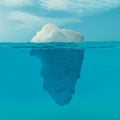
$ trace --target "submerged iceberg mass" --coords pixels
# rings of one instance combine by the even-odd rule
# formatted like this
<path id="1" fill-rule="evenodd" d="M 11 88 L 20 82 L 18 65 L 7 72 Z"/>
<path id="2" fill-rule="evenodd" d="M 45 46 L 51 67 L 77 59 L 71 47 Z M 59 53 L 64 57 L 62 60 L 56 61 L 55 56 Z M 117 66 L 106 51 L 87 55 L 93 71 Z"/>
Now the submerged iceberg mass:
<path id="1" fill-rule="evenodd" d="M 47 24 L 45 25 L 44 25 L 42 29 L 38 32 L 37 33 L 33 38 L 31 42 L 35 42 L 39 43 L 44 42 L 79 42 L 83 41 L 84 38 L 83 35 L 77 32 L 71 30 L 65 29 L 61 29 L 56 26 L 57 25 L 51 24 Z"/>
<path id="2" fill-rule="evenodd" d="M 34 47 L 31 51 L 30 55 L 33 56 L 34 56 L 40 59 L 42 66 L 40 74 L 43 79 L 43 87 L 49 94 L 58 105 L 62 106 L 67 104 L 71 101 L 72 97 L 72 96 L 75 92 L 75 86 L 76 82 L 80 77 L 81 69 L 84 56 L 84 50 L 76 49 L 66 49 L 62 48 L 50 49 L 34 49 Z"/>
<path id="3" fill-rule="evenodd" d="M 52 48 L 49 47 L 48 43 L 44 48 L 40 48 L 36 49 L 32 48 L 30 54 L 32 56 L 34 56 L 40 59 L 42 66 L 40 74 L 42 76 L 43 80 L 43 87 L 49 94 L 58 105 L 62 106 L 67 104 L 71 101 L 72 97 L 72 96 L 75 92 L 75 86 L 76 82 L 80 77 L 81 69 L 84 56 L 84 51 L 83 49 L 79 49 L 61 48 L 58 47 Z M 66 42 L 82 42 L 84 37 L 80 34 L 76 32 L 70 30 L 60 29 L 55 25 L 51 24 L 46 24 L 48 25 L 43 26 L 42 30 L 39 32 L 37 34 L 32 40 L 32 42 L 42 43 L 43 42 L 63 42 L 64 45 L 65 43 Z"/>

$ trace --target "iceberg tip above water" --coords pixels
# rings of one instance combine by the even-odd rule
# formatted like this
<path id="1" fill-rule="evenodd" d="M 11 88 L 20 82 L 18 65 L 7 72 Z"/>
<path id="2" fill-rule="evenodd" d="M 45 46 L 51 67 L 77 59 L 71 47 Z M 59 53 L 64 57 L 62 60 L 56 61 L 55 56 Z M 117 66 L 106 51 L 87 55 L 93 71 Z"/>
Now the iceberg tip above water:
<path id="1" fill-rule="evenodd" d="M 57 25 L 51 24 L 46 24 L 46 26 L 45 24 L 39 32 L 37 32 L 37 33 L 33 38 L 31 42 L 41 43 L 44 42 L 79 42 L 83 41 L 84 37 L 82 34 L 68 29 L 61 29 L 56 26 Z"/>

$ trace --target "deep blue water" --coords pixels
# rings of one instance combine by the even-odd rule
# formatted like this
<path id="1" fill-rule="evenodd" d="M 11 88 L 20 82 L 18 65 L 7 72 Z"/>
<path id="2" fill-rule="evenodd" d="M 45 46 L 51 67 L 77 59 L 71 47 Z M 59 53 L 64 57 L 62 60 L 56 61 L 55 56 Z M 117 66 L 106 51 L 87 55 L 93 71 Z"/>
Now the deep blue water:
<path id="1" fill-rule="evenodd" d="M 70 103 L 62 107 L 56 104 L 54 101 L 43 88 L 43 79 L 40 75 L 41 63 L 39 59 L 30 55 L 31 48 L 25 48 L 19 49 L 17 43 L 17 47 L 12 44 L 9 48 L 8 44 L 1 45 L 0 50 L 0 120 L 59 120 L 63 120 L 61 119 L 70 120 L 120 120 L 120 51 L 119 44 L 113 44 L 109 42 L 105 48 L 103 43 L 102 47 L 98 47 L 99 43 L 94 43 L 91 49 L 88 43 L 84 48 L 84 58 L 81 71 L 80 77 L 76 84 L 75 89 L 75 93 Z M 48 44 L 46 49 L 50 48 Z M 77 45 L 78 48 L 81 49 Z"/>

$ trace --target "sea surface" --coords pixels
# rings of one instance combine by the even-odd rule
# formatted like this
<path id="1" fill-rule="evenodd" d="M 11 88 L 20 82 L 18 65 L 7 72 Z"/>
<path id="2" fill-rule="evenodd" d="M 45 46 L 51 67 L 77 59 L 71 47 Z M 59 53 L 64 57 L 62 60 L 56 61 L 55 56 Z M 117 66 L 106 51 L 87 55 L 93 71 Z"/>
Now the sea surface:
<path id="1" fill-rule="evenodd" d="M 41 44 L 29 43 L 0 43 L 0 120 L 120 120 L 120 42 L 86 42 L 82 43 L 45 43 Z M 75 92 L 70 103 L 63 106 L 59 106 L 43 88 L 43 79 L 41 75 L 40 76 L 40 71 L 42 66 L 41 61 L 37 58 L 30 55 L 31 49 L 54 49 L 52 50 L 61 49 L 65 50 L 68 49 L 73 50 L 75 49 L 80 50 L 84 50 L 84 57 L 83 61 L 79 80 L 77 80 L 75 87 Z"/>

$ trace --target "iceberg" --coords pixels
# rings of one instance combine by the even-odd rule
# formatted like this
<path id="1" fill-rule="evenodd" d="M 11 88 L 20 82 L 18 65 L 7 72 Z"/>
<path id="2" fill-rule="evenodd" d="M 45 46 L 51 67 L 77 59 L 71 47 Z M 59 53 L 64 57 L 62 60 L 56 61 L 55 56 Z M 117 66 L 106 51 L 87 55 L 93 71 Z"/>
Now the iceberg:
<path id="1" fill-rule="evenodd" d="M 54 100 L 58 105 L 63 106 L 70 103 L 72 96 L 75 92 L 75 86 L 76 82 L 80 77 L 81 69 L 84 56 L 84 51 L 83 49 L 57 48 L 52 48 L 46 47 L 48 48 L 36 48 L 38 49 L 32 48 L 30 54 L 32 56 L 34 56 L 40 59 L 42 66 L 40 74 L 42 77 L 44 82 L 43 83 L 43 87 L 49 94 Z M 45 33 L 45 35 L 39 36 L 41 34 L 40 32 L 33 38 L 32 43 L 33 41 L 38 42 L 48 42 L 48 40 L 50 40 L 49 42 L 60 42 L 60 37 L 61 38 L 63 39 L 61 41 L 68 42 L 76 40 L 75 42 L 82 41 L 83 39 L 83 37 L 77 33 L 73 32 L 72 33 L 71 35 L 73 35 L 72 37 L 70 36 L 64 38 L 61 34 L 56 34 L 55 29 L 59 29 L 54 25 L 47 25 L 47 29 L 45 25 L 41 31 L 44 30 L 47 30 L 43 33 Z M 74 40 L 69 38 L 74 38 Z M 69 32 L 65 34 L 67 34 L 66 37 L 68 34 Z M 65 30 L 68 31 L 70 30 Z M 51 32 L 50 34 L 48 33 Z M 72 34 L 75 33 L 74 35 Z M 58 35 L 58 40 L 57 38 Z M 54 30 L 54 34 L 53 32 Z M 68 38 L 70 39 L 67 39 Z"/>
<path id="2" fill-rule="evenodd" d="M 56 25 L 52 24 L 47 24 L 45 25 L 44 25 L 42 29 L 38 32 L 37 33 L 33 38 L 31 42 L 35 42 L 38 43 L 43 42 L 41 43 L 46 42 L 79 42 L 83 41 L 84 37 L 82 34 L 71 30 L 63 29 L 58 28 Z"/>

